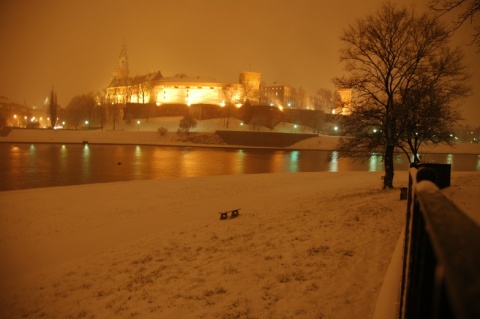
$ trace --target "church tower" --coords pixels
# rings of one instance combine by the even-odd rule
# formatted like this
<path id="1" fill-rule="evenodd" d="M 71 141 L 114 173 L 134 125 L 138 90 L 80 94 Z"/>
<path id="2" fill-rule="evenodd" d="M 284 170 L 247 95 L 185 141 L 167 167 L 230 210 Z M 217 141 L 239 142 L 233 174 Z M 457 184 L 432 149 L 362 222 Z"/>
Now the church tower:
<path id="1" fill-rule="evenodd" d="M 118 61 L 115 72 L 113 74 L 113 80 L 123 80 L 128 78 L 129 76 L 128 58 L 127 53 L 126 46 L 125 43 L 122 47 L 118 60 Z"/>

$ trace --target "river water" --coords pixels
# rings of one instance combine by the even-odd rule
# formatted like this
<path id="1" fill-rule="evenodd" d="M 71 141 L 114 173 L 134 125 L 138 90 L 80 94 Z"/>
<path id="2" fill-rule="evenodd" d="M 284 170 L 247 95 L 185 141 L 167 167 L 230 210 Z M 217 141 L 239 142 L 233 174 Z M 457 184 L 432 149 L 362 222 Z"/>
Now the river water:
<path id="1" fill-rule="evenodd" d="M 298 172 L 312 172 L 323 171 L 334 172 L 357 171 L 384 171 L 382 157 L 373 155 L 367 160 L 357 160 L 350 158 L 338 158 L 336 152 L 328 151 L 248 149 L 203 148 L 127 145 L 38 144 L 20 144 L 0 143 L 0 191 L 32 188 L 134 180 L 160 179 L 222 175 L 233 175 L 263 173 Z M 424 154 L 422 160 L 452 164 L 452 171 L 480 171 L 480 157 L 476 155 L 440 154 Z M 404 155 L 398 154 L 395 159 L 395 169 L 399 171 L 408 169 L 409 163 Z"/>

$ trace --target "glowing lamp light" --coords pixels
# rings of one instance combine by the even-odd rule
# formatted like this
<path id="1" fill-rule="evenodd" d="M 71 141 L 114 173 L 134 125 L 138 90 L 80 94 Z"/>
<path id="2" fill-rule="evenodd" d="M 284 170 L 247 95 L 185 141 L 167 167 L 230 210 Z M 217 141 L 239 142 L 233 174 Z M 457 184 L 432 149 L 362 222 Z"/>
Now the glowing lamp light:
<path id="1" fill-rule="evenodd" d="M 239 103 L 235 104 L 236 107 L 239 108 L 242 106 L 242 103 Z"/>
<path id="2" fill-rule="evenodd" d="M 339 129 L 338 125 L 337 127 L 336 125 L 334 128 L 334 131 L 338 131 Z"/>
<path id="3" fill-rule="evenodd" d="M 222 101 L 220 104 L 221 107 L 225 107 L 226 103 L 225 105 L 225 101 Z"/>
<path id="4" fill-rule="evenodd" d="M 278 106 L 278 109 L 281 111 L 283 111 L 284 107 L 283 109 L 283 106 Z"/>

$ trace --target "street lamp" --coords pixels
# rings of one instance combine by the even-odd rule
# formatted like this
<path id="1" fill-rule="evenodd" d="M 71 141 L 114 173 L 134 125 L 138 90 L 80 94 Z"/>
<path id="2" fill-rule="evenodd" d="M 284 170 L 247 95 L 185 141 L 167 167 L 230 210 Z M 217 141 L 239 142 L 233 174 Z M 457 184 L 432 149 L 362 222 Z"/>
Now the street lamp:
<path id="1" fill-rule="evenodd" d="M 88 130 L 89 128 L 89 121 L 87 120 L 85 120 L 85 124 L 87 128 Z"/>
<path id="2" fill-rule="evenodd" d="M 141 120 L 137 120 L 137 129 L 139 132 L 140 121 Z"/>

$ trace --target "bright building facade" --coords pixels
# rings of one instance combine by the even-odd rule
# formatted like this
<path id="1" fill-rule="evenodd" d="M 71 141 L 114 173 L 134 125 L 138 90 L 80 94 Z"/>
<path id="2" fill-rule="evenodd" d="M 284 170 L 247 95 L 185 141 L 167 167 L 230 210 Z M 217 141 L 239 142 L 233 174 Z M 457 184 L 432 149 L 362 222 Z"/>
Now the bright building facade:
<path id="1" fill-rule="evenodd" d="M 171 77 L 164 77 L 160 71 L 145 75 L 133 77 L 129 77 L 128 63 L 128 59 L 125 46 L 123 46 L 119 57 L 117 66 L 110 83 L 106 90 L 106 102 L 113 104 L 138 103 L 150 103 L 158 105 L 167 104 L 211 104 L 223 106 L 227 104 L 241 104 L 248 100 L 251 104 L 258 104 L 258 99 L 260 88 L 261 74 L 256 72 L 242 72 L 239 77 L 239 83 L 235 83 L 231 84 L 218 82 L 212 79 L 197 77 L 191 77 L 181 74 Z"/>

